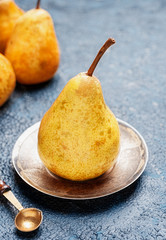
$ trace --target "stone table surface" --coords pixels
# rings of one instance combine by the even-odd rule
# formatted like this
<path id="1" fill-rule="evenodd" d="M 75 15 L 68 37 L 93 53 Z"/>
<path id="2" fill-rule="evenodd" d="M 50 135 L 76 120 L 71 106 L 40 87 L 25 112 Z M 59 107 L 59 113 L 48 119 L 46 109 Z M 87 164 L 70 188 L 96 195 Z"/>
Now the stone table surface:
<path id="1" fill-rule="evenodd" d="M 162 0 L 141 1 L 85 0 L 80 1 L 74 0 L 43 0 L 40 6 L 50 12 L 54 21 L 56 33 L 60 44 L 61 52 L 61 63 L 58 71 L 52 80 L 42 85 L 28 87 L 18 84 L 10 99 L 0 110 L 0 177 L 9 184 L 17 197 L 24 206 L 33 206 L 42 210 L 44 214 L 43 223 L 39 230 L 32 233 L 24 234 L 16 230 L 14 226 L 14 218 L 17 211 L 1 196 L 0 201 L 0 239 L 20 239 L 87 240 L 110 240 L 114 239 L 159 240 L 166 239 L 166 130 L 165 126 L 166 118 L 166 33 L 165 29 L 166 17 L 166 1 Z M 116 38 L 116 44 L 106 53 L 96 69 L 95 74 L 101 81 L 105 101 L 117 117 L 127 122 L 136 128 L 143 136 L 148 146 L 149 152 L 149 159 L 146 169 L 140 178 L 129 187 L 113 195 L 94 200 L 77 201 L 71 200 L 64 200 L 45 195 L 27 185 L 16 173 L 12 165 L 11 156 L 13 147 L 18 137 L 30 126 L 40 120 L 59 94 L 69 79 L 78 73 L 87 70 L 98 50 L 109 36 Z M 16 0 L 17 4 L 26 11 L 33 8 L 37 1 Z"/>

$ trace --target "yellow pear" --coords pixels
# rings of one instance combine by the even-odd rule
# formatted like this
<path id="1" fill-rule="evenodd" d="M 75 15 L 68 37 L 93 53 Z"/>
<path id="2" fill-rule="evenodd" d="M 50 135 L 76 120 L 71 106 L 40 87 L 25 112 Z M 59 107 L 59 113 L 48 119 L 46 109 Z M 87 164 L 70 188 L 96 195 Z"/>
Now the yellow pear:
<path id="1" fill-rule="evenodd" d="M 23 10 L 20 9 L 13 0 L 0 0 L 0 52 L 3 53 L 4 53 L 7 43 L 13 30 L 13 28 L 17 19 L 22 15 L 23 15 Z"/>
<path id="2" fill-rule="evenodd" d="M 15 72 L 17 81 L 23 84 L 35 84 L 47 81 L 48 80 L 53 77 L 58 68 L 59 64 L 60 55 L 58 43 L 55 33 L 52 19 L 48 12 L 40 8 L 39 7 L 39 0 L 36 9 L 29 10 L 22 16 L 18 19 L 6 48 L 5 54 L 12 64 Z"/>
<path id="3" fill-rule="evenodd" d="M 119 150 L 120 135 L 118 123 L 114 115 L 105 103 L 103 96 L 102 89 L 99 81 L 96 77 L 92 75 L 95 68 L 100 58 L 109 46 L 115 43 L 115 39 L 108 39 L 99 52 L 87 73 L 81 73 L 69 80 L 69 81 L 51 107 L 45 114 L 41 122 L 38 135 L 38 150 L 40 158 L 46 167 L 53 173 L 66 179 L 77 181 L 82 181 L 98 177 L 109 169 L 114 166 Z"/>
<path id="4" fill-rule="evenodd" d="M 15 87 L 16 81 L 15 74 L 11 65 L 7 58 L 0 53 L 0 106 L 1 106 L 5 103 L 12 93 Z"/>

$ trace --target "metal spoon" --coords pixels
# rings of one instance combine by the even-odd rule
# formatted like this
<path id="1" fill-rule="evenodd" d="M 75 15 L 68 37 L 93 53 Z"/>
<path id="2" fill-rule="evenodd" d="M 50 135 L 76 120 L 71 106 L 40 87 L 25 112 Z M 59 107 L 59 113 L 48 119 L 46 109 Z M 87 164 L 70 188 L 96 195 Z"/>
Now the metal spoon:
<path id="1" fill-rule="evenodd" d="M 26 208 L 24 209 L 23 207 L 11 191 L 11 189 L 4 181 L 0 180 L 0 195 L 2 195 L 6 197 L 19 211 L 15 218 L 15 225 L 18 230 L 25 232 L 30 232 L 35 230 L 39 227 L 41 223 L 43 218 L 43 214 L 42 213 L 39 209 L 33 208 Z"/>

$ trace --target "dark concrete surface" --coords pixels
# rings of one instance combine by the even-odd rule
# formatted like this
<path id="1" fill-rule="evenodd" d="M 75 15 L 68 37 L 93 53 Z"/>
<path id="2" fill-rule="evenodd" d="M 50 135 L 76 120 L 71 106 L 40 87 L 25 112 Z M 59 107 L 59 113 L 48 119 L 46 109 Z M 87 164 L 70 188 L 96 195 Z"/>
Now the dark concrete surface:
<path id="1" fill-rule="evenodd" d="M 12 188 L 15 194 L 26 208 L 33 206 L 41 209 L 44 214 L 44 221 L 38 231 L 27 234 L 19 233 L 14 226 L 14 217 L 17 211 L 1 196 L 0 201 L 0 239 L 37 239 L 60 240 L 110 240 L 114 239 L 147 240 L 166 240 L 166 130 L 165 126 L 166 118 L 166 9 L 166 0 L 145 0 L 135 1 L 129 0 L 125 1 L 101 0 L 94 1 L 82 0 L 43 0 L 41 6 L 50 12 L 53 18 L 57 35 L 61 49 L 61 63 L 58 71 L 52 80 L 47 83 L 33 87 L 28 87 L 18 84 L 11 98 L 0 110 L 0 175 Z M 46 111 L 54 101 L 69 79 L 78 73 L 87 70 L 97 52 L 106 39 L 110 36 L 116 38 L 116 44 L 106 53 L 96 69 L 95 74 L 101 81 L 105 100 L 116 116 L 134 126 L 144 137 L 149 149 L 149 161 L 144 173 L 136 182 L 126 189 L 114 195 L 94 200 L 78 201 L 64 200 L 47 196 L 31 188 L 18 177 L 12 165 L 11 158 L 12 149 L 17 139 L 25 129 L 40 120 Z M 17 4 L 25 10 L 33 8 L 36 1 L 24 0 L 16 0 Z"/>

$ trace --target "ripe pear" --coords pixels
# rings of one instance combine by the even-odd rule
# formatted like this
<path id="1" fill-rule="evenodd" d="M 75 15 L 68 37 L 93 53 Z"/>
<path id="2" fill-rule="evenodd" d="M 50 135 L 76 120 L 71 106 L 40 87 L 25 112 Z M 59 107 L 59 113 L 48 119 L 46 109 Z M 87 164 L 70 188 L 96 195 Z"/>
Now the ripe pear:
<path id="1" fill-rule="evenodd" d="M 51 107 L 45 114 L 41 122 L 38 135 L 38 152 L 41 159 L 45 166 L 53 173 L 66 179 L 77 181 L 82 181 L 95 178 L 101 175 L 114 166 L 119 150 L 120 136 L 118 123 L 115 117 L 104 101 L 101 85 L 98 79 L 92 74 L 100 58 L 109 46 L 115 43 L 115 39 L 108 39 L 99 52 L 87 73 L 81 73 L 69 80 L 69 81 Z"/>
<path id="2" fill-rule="evenodd" d="M 19 8 L 13 0 L 0 0 L 0 52 L 3 53 L 4 53 L 6 46 L 14 27 L 16 20 L 24 13 L 22 9 Z"/>
<path id="3" fill-rule="evenodd" d="M 16 79 L 14 71 L 10 63 L 6 57 L 0 53 L 0 107 L 5 103 L 12 93 L 15 87 L 16 83 Z"/>
<path id="4" fill-rule="evenodd" d="M 60 59 L 60 53 L 58 43 L 56 36 L 52 19 L 48 12 L 44 10 L 39 7 L 40 0 L 38 0 L 36 9 L 29 10 L 22 16 L 18 19 L 6 48 L 5 54 L 12 64 L 15 72 L 17 81 L 23 84 L 37 84 L 48 80 L 53 77 L 58 68 Z"/>

